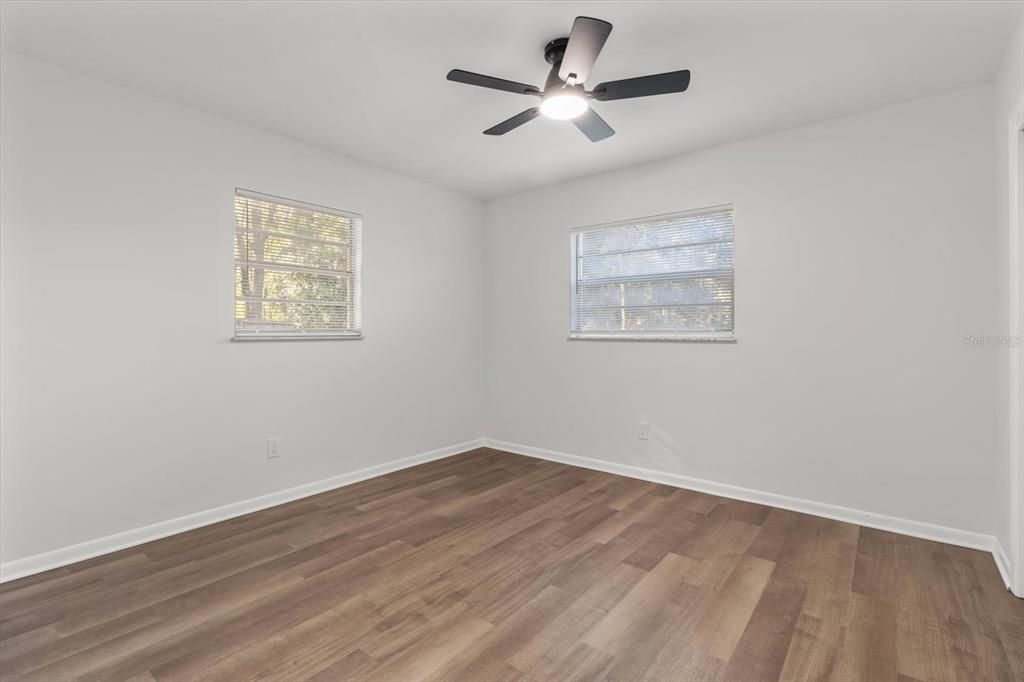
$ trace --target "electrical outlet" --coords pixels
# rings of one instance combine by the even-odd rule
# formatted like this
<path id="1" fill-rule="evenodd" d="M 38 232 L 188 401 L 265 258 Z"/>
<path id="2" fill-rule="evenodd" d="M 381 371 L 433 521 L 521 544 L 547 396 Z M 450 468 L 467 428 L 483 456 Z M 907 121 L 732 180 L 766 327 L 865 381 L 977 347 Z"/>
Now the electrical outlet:
<path id="1" fill-rule="evenodd" d="M 639 425 L 638 438 L 641 440 L 648 440 L 649 438 L 650 425 L 646 422 L 641 422 Z"/>
<path id="2" fill-rule="evenodd" d="M 280 456 L 280 438 L 277 437 L 267 439 L 267 447 L 266 456 L 268 459 L 277 458 Z"/>

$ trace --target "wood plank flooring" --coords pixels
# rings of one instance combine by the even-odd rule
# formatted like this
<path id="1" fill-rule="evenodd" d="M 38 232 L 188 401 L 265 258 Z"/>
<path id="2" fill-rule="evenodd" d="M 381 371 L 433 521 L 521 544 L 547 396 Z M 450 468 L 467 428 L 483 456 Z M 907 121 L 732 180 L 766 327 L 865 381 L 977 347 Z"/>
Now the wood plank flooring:
<path id="1" fill-rule="evenodd" d="M 494 680 L 866 680 L 877 681 L 1024 680 L 1024 603 L 1006 593 L 990 555 L 824 519 L 484 449 L 391 474 L 78 564 L 0 586 L 0 677 L 6 680 Z"/>

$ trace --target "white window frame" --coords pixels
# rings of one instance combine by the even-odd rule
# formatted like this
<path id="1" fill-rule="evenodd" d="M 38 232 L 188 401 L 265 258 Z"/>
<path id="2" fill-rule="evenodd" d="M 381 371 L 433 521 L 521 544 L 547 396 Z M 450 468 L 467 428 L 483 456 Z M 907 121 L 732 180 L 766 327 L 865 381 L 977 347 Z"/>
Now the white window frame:
<path id="1" fill-rule="evenodd" d="M 577 234 L 581 232 L 627 227 L 638 223 L 699 215 L 728 209 L 733 211 L 733 246 L 735 255 L 735 235 L 736 225 L 734 204 L 721 204 L 700 208 L 673 212 L 581 227 L 572 228 L 569 233 L 570 249 L 570 285 L 569 308 L 570 323 L 568 340 L 627 341 L 681 342 L 714 343 L 736 343 L 736 291 L 735 276 L 736 266 L 734 254 L 733 273 L 733 327 L 732 331 L 712 332 L 588 332 L 576 331 L 578 324 L 576 305 L 578 277 Z"/>
<path id="2" fill-rule="evenodd" d="M 237 187 L 232 195 L 233 241 L 237 227 L 234 209 L 234 203 L 239 196 L 335 215 L 350 219 L 352 223 L 352 235 L 354 251 L 352 276 L 353 302 L 352 307 L 353 329 L 341 331 L 315 331 L 298 334 L 283 334 L 270 332 L 260 333 L 239 334 L 234 311 L 236 300 L 233 293 L 232 300 L 232 320 L 233 328 L 232 341 L 239 342 L 264 341 L 352 340 L 362 339 L 362 311 L 361 307 L 362 291 L 362 236 L 363 218 L 362 214 Z M 238 264 L 233 255 L 232 273 Z M 232 280 L 232 291 L 234 291 L 234 274 Z"/>

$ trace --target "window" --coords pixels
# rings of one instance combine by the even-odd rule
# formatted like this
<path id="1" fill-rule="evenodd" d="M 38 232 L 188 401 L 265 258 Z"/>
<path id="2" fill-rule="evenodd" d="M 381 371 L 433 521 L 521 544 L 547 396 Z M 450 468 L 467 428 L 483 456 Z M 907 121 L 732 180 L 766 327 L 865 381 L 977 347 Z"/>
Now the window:
<path id="1" fill-rule="evenodd" d="M 572 264 L 571 293 L 571 338 L 605 338 L 707 340 L 732 340 L 734 325 L 734 275 L 733 210 L 730 205 L 574 230 L 571 235 Z"/>
<path id="2" fill-rule="evenodd" d="M 360 338 L 360 245 L 361 219 L 359 215 L 238 189 L 235 196 L 235 340 L 267 339 Z"/>

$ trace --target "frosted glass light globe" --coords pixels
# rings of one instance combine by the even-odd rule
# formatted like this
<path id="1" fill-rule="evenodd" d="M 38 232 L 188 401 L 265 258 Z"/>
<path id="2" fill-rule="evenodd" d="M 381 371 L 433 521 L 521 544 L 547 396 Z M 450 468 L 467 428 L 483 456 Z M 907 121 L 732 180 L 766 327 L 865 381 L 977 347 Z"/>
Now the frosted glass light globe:
<path id="1" fill-rule="evenodd" d="M 566 120 L 575 118 L 583 113 L 587 110 L 588 106 L 586 102 L 583 98 L 573 94 L 561 94 L 546 98 L 540 105 L 540 110 L 543 115 L 550 118 L 558 120 Z"/>

